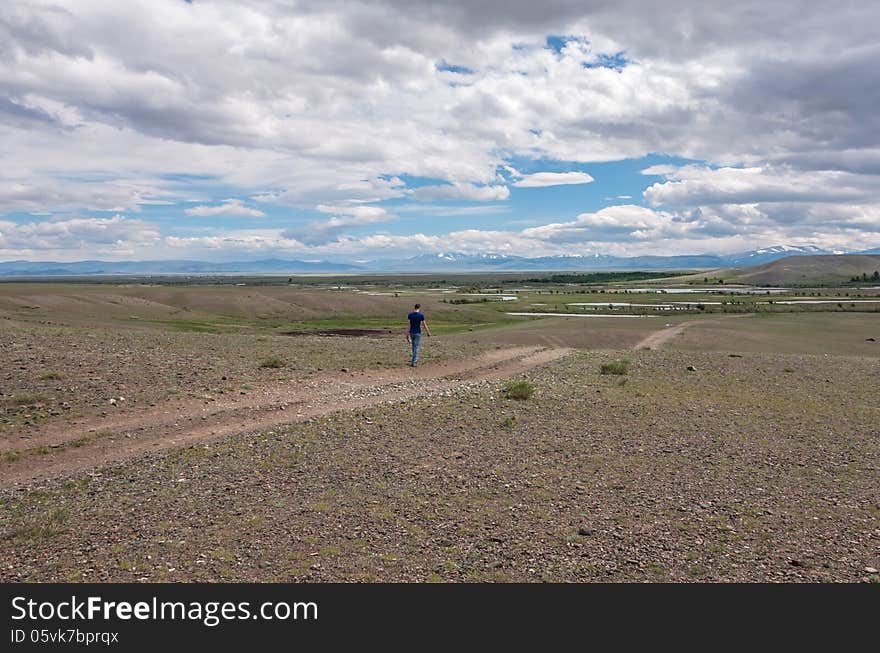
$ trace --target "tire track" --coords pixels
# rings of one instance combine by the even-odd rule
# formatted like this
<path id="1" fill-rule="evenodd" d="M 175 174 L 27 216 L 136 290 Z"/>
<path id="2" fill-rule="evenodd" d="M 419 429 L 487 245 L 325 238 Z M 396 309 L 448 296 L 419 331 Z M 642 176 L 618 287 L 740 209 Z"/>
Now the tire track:
<path id="1" fill-rule="evenodd" d="M 149 453 L 220 439 L 234 435 L 281 427 L 337 412 L 355 410 L 380 404 L 416 398 L 454 389 L 472 380 L 493 380 L 512 376 L 567 356 L 573 350 L 564 348 L 515 347 L 495 350 L 475 358 L 415 368 L 402 368 L 353 374 L 333 374 L 311 379 L 267 384 L 246 395 L 236 395 L 219 400 L 202 398 L 156 407 L 106 420 L 92 419 L 69 424 L 62 428 L 54 426 L 28 440 L 28 449 L 17 459 L 0 463 L 0 488 L 74 474 L 100 466 L 132 459 Z"/>

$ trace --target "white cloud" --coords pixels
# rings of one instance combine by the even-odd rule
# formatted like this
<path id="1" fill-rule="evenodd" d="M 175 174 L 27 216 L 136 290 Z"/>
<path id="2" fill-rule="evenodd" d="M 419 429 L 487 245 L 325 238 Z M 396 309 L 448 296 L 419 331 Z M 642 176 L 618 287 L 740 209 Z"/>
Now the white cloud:
<path id="1" fill-rule="evenodd" d="M 424 201 L 443 200 L 494 201 L 507 199 L 510 194 L 509 187 L 502 185 L 479 186 L 469 183 L 454 183 L 445 185 L 424 186 L 411 191 L 410 195 L 415 199 Z"/>
<path id="2" fill-rule="evenodd" d="M 127 218 L 121 214 L 108 218 L 93 218 L 75 217 L 35 222 L 19 223 L 8 221 L 0 221 L 0 258 L 14 258 L 11 254 L 16 253 L 43 260 L 50 257 L 66 261 L 98 255 L 104 255 L 114 259 L 141 252 L 147 247 L 156 246 L 162 244 L 162 235 L 156 225 L 140 220 Z"/>
<path id="3" fill-rule="evenodd" d="M 573 185 L 590 183 L 594 181 L 593 177 L 586 173 L 580 172 L 565 172 L 561 173 L 547 172 L 540 172 L 526 175 L 521 179 L 512 184 L 512 186 L 526 188 L 543 187 L 565 185 Z"/>
<path id="4" fill-rule="evenodd" d="M 349 204 L 347 205 L 319 205 L 316 207 L 319 212 L 331 214 L 346 215 L 359 219 L 367 223 L 371 221 L 383 221 L 389 218 L 387 211 L 383 208 L 378 206 L 363 204 Z"/>
<path id="5" fill-rule="evenodd" d="M 231 233 L 223 236 L 168 238 L 165 243 L 174 257 L 231 257 L 252 255 L 333 260 L 399 258 L 441 251 L 459 251 L 465 253 L 502 253 L 531 256 L 610 254 L 620 256 L 719 253 L 729 253 L 750 250 L 767 243 L 813 244 L 818 240 L 829 248 L 858 249 L 880 246 L 880 236 L 865 237 L 857 227 L 836 225 L 799 235 L 773 225 L 763 226 L 751 233 L 715 231 L 710 218 L 686 222 L 671 216 L 658 216 L 656 224 L 647 224 L 643 230 L 631 224 L 616 233 L 605 228 L 588 226 L 577 221 L 550 229 L 499 230 L 466 229 L 439 234 L 370 234 L 358 237 L 345 236 L 306 243 L 298 239 L 294 232 Z M 640 231 L 653 232 L 641 237 L 630 235 Z"/>
<path id="6" fill-rule="evenodd" d="M 680 168 L 679 166 L 664 164 L 650 166 L 650 167 L 641 170 L 641 175 L 663 176 L 675 174 Z"/>
<path id="7" fill-rule="evenodd" d="M 225 199 L 222 204 L 214 206 L 204 205 L 199 205 L 184 211 L 185 215 L 202 217 L 217 216 L 265 217 L 266 213 L 254 208 L 245 206 L 242 201 L 238 199 Z"/>
<path id="8" fill-rule="evenodd" d="M 51 213 L 57 211 L 93 210 L 98 211 L 138 211 L 141 205 L 163 203 L 172 195 L 155 180 L 143 180 L 135 178 L 107 180 L 88 175 L 70 178 L 54 179 L 43 174 L 28 174 L 28 170 L 0 170 L 0 211 L 14 211 L 34 213 Z"/>
<path id="9" fill-rule="evenodd" d="M 487 204 L 463 206 L 453 206 L 425 204 L 415 203 L 394 206 L 397 213 L 420 213 L 435 216 L 451 216 L 482 215 L 504 213 L 510 212 L 511 208 L 506 204 Z"/>
<path id="10" fill-rule="evenodd" d="M 576 219 L 570 222 L 554 223 L 525 229 L 522 233 L 526 237 L 555 242 L 614 241 L 628 238 L 641 238 L 639 234 L 673 224 L 673 214 L 654 211 L 648 208 L 634 205 L 619 205 L 604 208 L 594 213 L 585 213 L 578 215 Z"/>
<path id="11" fill-rule="evenodd" d="M 717 253 L 744 251 L 769 243 L 808 244 L 819 242 L 829 248 L 858 249 L 880 246 L 880 230 L 865 235 L 864 224 L 880 225 L 880 212 L 871 207 L 851 207 L 842 215 L 830 216 L 825 222 L 805 233 L 769 219 L 758 209 L 734 205 L 684 213 L 658 212 L 638 206 L 609 207 L 593 213 L 585 213 L 570 221 L 517 230 L 497 229 L 467 229 L 435 234 L 384 234 L 347 235 L 348 230 L 380 221 L 380 216 L 365 218 L 338 216 L 295 230 L 261 229 L 228 231 L 221 234 L 178 236 L 163 236 L 154 224 L 121 216 L 110 218 L 70 218 L 22 224 L 0 220 L 0 259 L 16 258 L 13 253 L 34 260 L 72 261 L 98 257 L 108 260 L 187 258 L 230 259 L 252 256 L 332 260 L 388 258 L 402 258 L 424 252 L 457 251 L 468 253 L 496 252 L 528 256 L 613 254 L 618 255 Z M 748 231 L 730 227 L 736 222 L 749 225 Z"/>
<path id="12" fill-rule="evenodd" d="M 679 168 L 664 167 L 664 175 L 668 181 L 653 184 L 643 192 L 645 197 L 653 206 L 690 206 L 706 204 L 797 202 L 847 202 L 876 200 L 880 195 L 880 176 L 864 175 L 838 171 L 801 171 L 768 167 L 726 168 L 713 169 L 692 165 Z"/>
<path id="13" fill-rule="evenodd" d="M 416 202 L 509 200 L 509 190 L 498 173 L 522 160 L 590 163 L 662 153 L 711 163 L 711 167 L 652 166 L 644 173 L 664 178 L 644 191 L 648 203 L 669 219 L 624 218 L 599 211 L 544 231 L 560 236 L 557 242 L 504 230 L 512 247 L 573 248 L 577 234 L 596 232 L 603 246 L 676 249 L 708 246 L 703 235 L 727 238 L 738 228 L 746 239 L 827 238 L 836 242 L 872 241 L 877 232 L 880 114 L 876 3 L 851 3 L 833 12 L 806 5 L 747 1 L 582 3 L 578 1 L 481 3 L 383 0 L 331 3 L 303 0 L 296 5 L 268 0 L 255 3 L 156 0 L 146 5 L 95 0 L 10 3 L 0 17 L 0 142 L 9 165 L 0 174 L 0 213 L 78 211 L 134 212 L 148 204 L 197 199 L 193 214 L 256 217 L 267 211 L 220 200 L 231 195 L 298 209 L 332 208 L 316 247 L 369 247 L 367 240 L 345 240 L 348 230 L 383 222 L 382 215 L 344 211 L 345 207 L 407 197 Z M 547 185 L 549 172 L 509 178 L 518 187 Z M 547 34 L 579 34 L 557 52 L 544 47 Z M 457 75 L 436 70 L 439 60 L 471 69 L 473 74 Z M 424 188 L 409 188 L 405 181 L 414 177 L 441 180 Z M 461 232 L 486 247 L 486 234 Z M 266 242 L 268 236 L 250 234 L 248 242 Z M 12 258 L 34 250 L 3 250 Z"/>
<path id="14" fill-rule="evenodd" d="M 326 220 L 311 222 L 307 224 L 286 229 L 281 234 L 282 238 L 291 239 L 309 245 L 321 245 L 338 240 L 352 228 L 386 222 L 396 219 L 394 215 L 389 214 L 381 207 L 362 205 L 336 206 L 321 205 L 317 208 L 322 212 L 338 214 Z"/>

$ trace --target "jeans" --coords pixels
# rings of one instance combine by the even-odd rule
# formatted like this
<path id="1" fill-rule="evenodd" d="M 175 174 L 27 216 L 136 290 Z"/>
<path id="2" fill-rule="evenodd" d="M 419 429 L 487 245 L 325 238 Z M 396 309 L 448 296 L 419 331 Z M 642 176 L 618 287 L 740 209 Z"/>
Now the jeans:
<path id="1" fill-rule="evenodd" d="M 412 348 L 412 357 L 411 361 L 414 366 L 418 362 L 418 351 L 421 335 L 421 333 L 411 333 L 410 337 Z"/>

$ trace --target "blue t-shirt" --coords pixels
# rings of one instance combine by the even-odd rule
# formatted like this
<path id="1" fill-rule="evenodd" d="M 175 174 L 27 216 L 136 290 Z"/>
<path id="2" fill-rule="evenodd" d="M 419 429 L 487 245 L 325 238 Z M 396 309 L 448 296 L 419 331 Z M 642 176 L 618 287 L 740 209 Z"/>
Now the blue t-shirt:
<path id="1" fill-rule="evenodd" d="M 410 323 L 410 328 L 409 330 L 410 334 L 421 334 L 421 323 L 426 319 L 424 314 L 417 311 L 413 311 L 408 314 L 408 319 Z"/>

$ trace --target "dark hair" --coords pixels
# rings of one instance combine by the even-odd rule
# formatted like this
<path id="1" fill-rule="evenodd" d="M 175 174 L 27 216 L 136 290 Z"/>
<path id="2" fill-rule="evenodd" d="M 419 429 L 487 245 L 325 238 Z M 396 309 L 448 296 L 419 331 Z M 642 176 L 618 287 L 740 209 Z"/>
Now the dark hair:
<path id="1" fill-rule="evenodd" d="M 414 305 L 415 310 L 420 308 L 420 303 L 419 305 L 418 303 Z"/>

